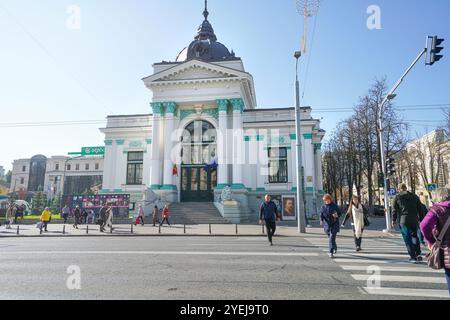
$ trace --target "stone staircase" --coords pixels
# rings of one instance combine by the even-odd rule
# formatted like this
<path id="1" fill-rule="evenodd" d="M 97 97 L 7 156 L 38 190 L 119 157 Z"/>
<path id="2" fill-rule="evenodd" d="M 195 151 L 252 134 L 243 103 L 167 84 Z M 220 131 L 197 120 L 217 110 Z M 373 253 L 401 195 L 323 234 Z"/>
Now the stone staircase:
<path id="1" fill-rule="evenodd" d="M 170 204 L 169 209 L 169 220 L 171 224 L 184 224 L 188 225 L 199 224 L 229 224 L 230 222 L 224 219 L 213 203 L 199 202 L 185 202 L 181 203 L 174 203 Z"/>

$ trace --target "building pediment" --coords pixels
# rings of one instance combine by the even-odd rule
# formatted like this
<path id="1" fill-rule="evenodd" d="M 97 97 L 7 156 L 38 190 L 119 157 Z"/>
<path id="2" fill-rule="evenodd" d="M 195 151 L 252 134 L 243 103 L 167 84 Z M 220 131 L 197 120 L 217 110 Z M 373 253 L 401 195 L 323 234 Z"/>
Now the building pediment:
<path id="1" fill-rule="evenodd" d="M 158 85 L 172 83 L 194 82 L 208 80 L 221 79 L 225 80 L 227 79 L 231 80 L 234 79 L 238 80 L 243 79 L 251 80 L 251 76 L 248 73 L 214 64 L 196 60 L 192 60 L 185 63 L 180 64 L 168 69 L 143 79 L 144 82 L 147 87 L 151 87 L 153 85 Z"/>

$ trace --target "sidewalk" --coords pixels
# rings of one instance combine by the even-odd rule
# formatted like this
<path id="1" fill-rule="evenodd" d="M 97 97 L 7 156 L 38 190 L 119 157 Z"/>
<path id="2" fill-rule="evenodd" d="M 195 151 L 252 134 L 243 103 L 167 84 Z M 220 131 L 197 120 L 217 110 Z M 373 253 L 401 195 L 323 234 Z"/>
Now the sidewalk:
<path id="1" fill-rule="evenodd" d="M 78 237 L 95 236 L 99 237 L 124 236 L 192 236 L 236 236 L 257 237 L 266 236 L 266 230 L 259 225 L 237 225 L 233 224 L 211 225 L 175 225 L 169 226 L 165 225 L 162 227 L 149 225 L 141 226 L 136 226 L 129 224 L 117 224 L 112 231 L 107 227 L 106 232 L 100 233 L 98 225 L 80 225 L 78 230 L 69 224 L 48 224 L 48 232 L 42 232 L 33 225 L 18 225 L 13 225 L 11 229 L 6 229 L 5 226 L 0 227 L 0 237 Z M 307 234 L 299 235 L 297 227 L 289 226 L 277 226 L 276 235 L 286 237 L 325 237 L 323 229 L 319 227 L 307 228 Z M 373 230 L 366 230 L 364 236 L 366 238 L 391 238 L 400 236 L 397 233 L 385 234 L 381 231 Z M 351 229 L 343 229 L 338 237 L 353 237 L 353 233 Z"/>

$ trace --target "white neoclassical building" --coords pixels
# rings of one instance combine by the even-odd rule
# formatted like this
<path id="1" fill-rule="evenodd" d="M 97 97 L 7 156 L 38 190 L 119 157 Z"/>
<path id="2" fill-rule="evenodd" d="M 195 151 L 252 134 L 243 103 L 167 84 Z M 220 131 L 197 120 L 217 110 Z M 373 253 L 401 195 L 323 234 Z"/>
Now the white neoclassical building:
<path id="1" fill-rule="evenodd" d="M 264 194 L 272 194 L 282 204 L 284 198 L 292 199 L 296 193 L 296 154 L 295 113 L 294 108 L 257 109 L 255 86 L 252 75 L 245 70 L 243 61 L 219 42 L 208 19 L 209 12 L 205 8 L 203 21 L 194 40 L 180 52 L 175 62 L 162 62 L 153 64 L 154 73 L 143 79 L 144 84 L 153 93 L 152 113 L 143 115 L 108 116 L 106 128 L 100 129 L 105 135 L 105 157 L 104 162 L 103 193 L 129 193 L 133 202 L 139 203 L 151 199 L 166 202 L 213 202 L 225 218 L 239 222 L 250 215 L 255 216 Z M 320 121 L 311 117 L 311 107 L 303 107 L 301 121 L 305 194 L 307 214 L 312 215 L 317 212 L 322 191 L 321 143 L 325 133 L 320 127 Z M 232 201 L 222 201 L 231 197 Z"/>

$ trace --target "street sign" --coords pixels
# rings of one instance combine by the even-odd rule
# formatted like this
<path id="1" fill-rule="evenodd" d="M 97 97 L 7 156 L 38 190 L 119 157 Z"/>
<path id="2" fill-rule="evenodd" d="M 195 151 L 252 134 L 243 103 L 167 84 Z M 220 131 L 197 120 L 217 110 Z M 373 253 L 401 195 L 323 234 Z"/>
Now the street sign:
<path id="1" fill-rule="evenodd" d="M 437 184 L 427 184 L 426 188 L 427 190 L 427 191 L 431 192 L 437 190 Z"/>
<path id="2" fill-rule="evenodd" d="M 82 156 L 93 155 L 104 155 L 105 151 L 105 147 L 83 147 L 81 153 Z"/>
<path id="3" fill-rule="evenodd" d="M 388 192 L 389 196 L 395 196 L 397 194 L 397 190 L 394 188 L 390 188 Z"/>

